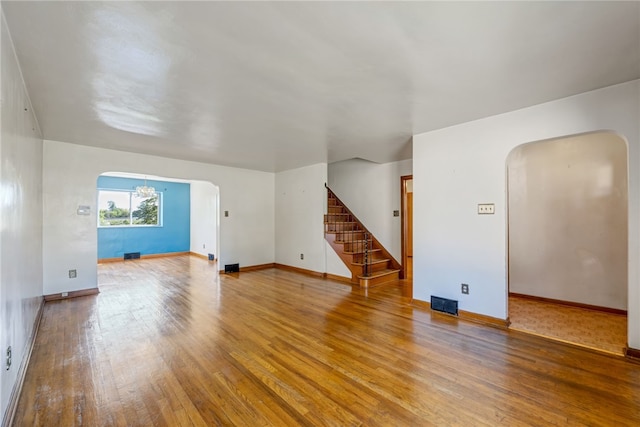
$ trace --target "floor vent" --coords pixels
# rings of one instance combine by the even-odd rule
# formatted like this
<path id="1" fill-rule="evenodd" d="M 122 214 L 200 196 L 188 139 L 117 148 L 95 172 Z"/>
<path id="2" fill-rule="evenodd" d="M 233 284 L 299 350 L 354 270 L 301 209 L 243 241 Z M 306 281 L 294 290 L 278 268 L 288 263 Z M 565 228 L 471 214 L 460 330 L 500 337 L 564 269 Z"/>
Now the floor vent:
<path id="1" fill-rule="evenodd" d="M 239 264 L 237 263 L 235 264 L 226 264 L 224 269 L 225 273 L 234 273 L 239 272 Z"/>
<path id="2" fill-rule="evenodd" d="M 140 259 L 140 252 L 134 252 L 130 253 L 124 253 L 124 260 L 139 259 Z"/>
<path id="3" fill-rule="evenodd" d="M 458 316 L 458 301 L 439 297 L 431 296 L 431 303 L 430 305 L 432 310 L 438 311 Z"/>

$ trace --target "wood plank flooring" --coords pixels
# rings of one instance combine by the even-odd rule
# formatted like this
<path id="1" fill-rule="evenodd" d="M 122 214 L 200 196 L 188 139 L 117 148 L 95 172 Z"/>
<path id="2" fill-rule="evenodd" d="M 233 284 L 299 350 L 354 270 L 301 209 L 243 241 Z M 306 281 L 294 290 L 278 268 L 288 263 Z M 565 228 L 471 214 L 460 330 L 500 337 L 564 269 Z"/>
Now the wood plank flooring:
<path id="1" fill-rule="evenodd" d="M 214 425 L 337 426 L 480 426 L 569 425 L 636 426 L 640 424 L 640 364 L 519 333 L 490 328 L 421 310 L 408 305 L 404 283 L 363 291 L 348 285 L 276 269 L 218 276 L 216 264 L 189 255 L 171 258 L 99 265 L 100 295 L 47 303 L 18 408 L 15 426 L 210 426 Z"/>

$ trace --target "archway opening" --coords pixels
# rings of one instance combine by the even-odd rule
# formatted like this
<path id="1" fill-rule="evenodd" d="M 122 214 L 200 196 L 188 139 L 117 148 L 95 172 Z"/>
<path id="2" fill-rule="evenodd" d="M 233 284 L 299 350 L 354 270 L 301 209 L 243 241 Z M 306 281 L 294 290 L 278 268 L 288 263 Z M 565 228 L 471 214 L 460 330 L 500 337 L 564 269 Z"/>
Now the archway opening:
<path id="1" fill-rule="evenodd" d="M 628 249 L 628 182 L 626 141 L 612 132 L 597 132 L 526 144 L 516 147 L 507 158 L 508 228 L 508 308 L 512 328 L 612 353 L 623 354 L 627 339 Z"/>
<path id="2" fill-rule="evenodd" d="M 219 258 L 220 239 L 219 188 L 210 182 L 119 172 L 108 172 L 100 175 L 96 180 L 97 216 L 97 263 L 120 261 L 131 258 L 148 258 L 186 254 L 190 254 L 214 261 Z M 136 188 L 146 184 L 156 190 L 156 194 L 151 198 L 137 197 Z"/>

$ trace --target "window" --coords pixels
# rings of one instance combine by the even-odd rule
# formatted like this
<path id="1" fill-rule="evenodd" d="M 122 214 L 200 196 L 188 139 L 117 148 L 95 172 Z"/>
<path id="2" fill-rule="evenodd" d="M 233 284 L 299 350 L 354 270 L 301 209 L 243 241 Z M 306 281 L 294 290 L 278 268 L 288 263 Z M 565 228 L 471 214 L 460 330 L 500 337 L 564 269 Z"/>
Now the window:
<path id="1" fill-rule="evenodd" d="M 99 208 L 98 223 L 98 227 L 123 226 L 161 226 L 161 193 L 157 193 L 156 196 L 144 198 L 136 196 L 135 192 L 123 190 L 98 190 L 98 210 Z"/>

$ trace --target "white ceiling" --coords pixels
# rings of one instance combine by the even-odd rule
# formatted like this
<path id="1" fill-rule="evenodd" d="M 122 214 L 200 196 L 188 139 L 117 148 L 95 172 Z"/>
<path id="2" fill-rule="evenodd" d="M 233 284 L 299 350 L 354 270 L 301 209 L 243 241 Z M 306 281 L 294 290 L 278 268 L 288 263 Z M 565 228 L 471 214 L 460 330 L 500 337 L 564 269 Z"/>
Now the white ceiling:
<path id="1" fill-rule="evenodd" d="M 412 135 L 639 78 L 640 74 L 640 2 L 467 2 L 52 2 L 1 2 L 43 136 L 47 139 L 267 171 L 280 171 L 321 162 L 330 162 L 359 157 L 378 163 L 410 158 Z"/>

